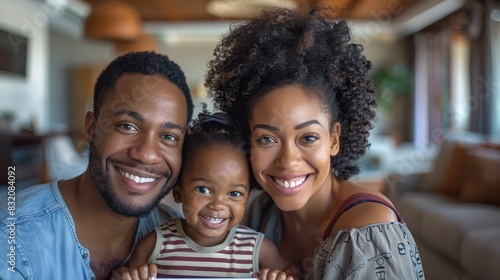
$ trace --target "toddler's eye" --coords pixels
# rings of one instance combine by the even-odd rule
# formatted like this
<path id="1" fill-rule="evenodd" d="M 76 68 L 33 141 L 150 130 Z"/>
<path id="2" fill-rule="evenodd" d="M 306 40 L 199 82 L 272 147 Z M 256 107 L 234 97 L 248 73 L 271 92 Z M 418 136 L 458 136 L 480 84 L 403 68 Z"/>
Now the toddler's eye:
<path id="1" fill-rule="evenodd" d="M 208 187 L 203 186 L 199 186 L 195 188 L 197 189 L 196 190 L 201 193 L 205 194 L 209 194 L 211 193 Z"/>
<path id="2" fill-rule="evenodd" d="M 233 191 L 229 193 L 230 196 L 235 197 L 240 197 L 244 195 L 240 192 L 238 191 L 237 191 Z"/>

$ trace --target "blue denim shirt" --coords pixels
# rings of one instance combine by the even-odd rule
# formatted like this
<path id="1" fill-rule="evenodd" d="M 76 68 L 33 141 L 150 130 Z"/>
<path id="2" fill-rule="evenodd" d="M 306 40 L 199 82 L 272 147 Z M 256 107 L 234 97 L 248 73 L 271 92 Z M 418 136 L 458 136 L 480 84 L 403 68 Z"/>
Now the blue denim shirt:
<path id="1" fill-rule="evenodd" d="M 48 184 L 38 185 L 17 193 L 15 197 L 15 213 L 11 216 L 7 210 L 8 204 L 5 198 L 1 198 L 0 225 L 0 271 L 1 279 L 95 279 L 94 274 L 90 266 L 90 251 L 80 244 L 77 238 L 74 222 L 59 190 L 57 181 Z M 152 213 L 139 219 L 134 246 L 147 233 L 170 218 L 178 216 L 178 213 L 161 214 L 156 208 Z"/>

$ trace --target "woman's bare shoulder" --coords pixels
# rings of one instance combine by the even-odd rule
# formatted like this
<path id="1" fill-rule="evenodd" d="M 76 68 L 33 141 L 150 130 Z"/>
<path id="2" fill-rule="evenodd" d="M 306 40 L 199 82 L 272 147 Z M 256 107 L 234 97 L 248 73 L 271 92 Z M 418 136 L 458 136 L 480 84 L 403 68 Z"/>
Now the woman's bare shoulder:
<path id="1" fill-rule="evenodd" d="M 360 228 L 371 224 L 396 222 L 398 221 L 396 213 L 389 207 L 383 204 L 375 202 L 369 202 L 365 203 L 362 203 L 350 208 L 340 216 L 332 230 L 330 235 L 334 234 L 341 229 Z M 383 194 L 377 191 L 355 183 L 351 181 L 344 181 L 340 183 L 340 187 L 335 200 L 339 206 L 345 202 L 350 196 L 360 193 L 368 193 L 379 197 L 385 200 L 391 205 L 393 205 L 391 201 Z"/>

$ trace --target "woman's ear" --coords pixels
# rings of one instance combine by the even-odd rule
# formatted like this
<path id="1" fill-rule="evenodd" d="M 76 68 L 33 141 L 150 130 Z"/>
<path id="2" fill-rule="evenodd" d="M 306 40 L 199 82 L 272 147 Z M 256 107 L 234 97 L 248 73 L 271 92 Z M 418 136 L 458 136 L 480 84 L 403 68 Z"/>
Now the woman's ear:
<path id="1" fill-rule="evenodd" d="M 86 114 L 85 118 L 84 135 L 84 139 L 87 144 L 90 144 L 92 140 L 95 126 L 96 124 L 95 116 L 92 111 L 88 111 Z"/>
<path id="2" fill-rule="evenodd" d="M 330 155 L 333 156 L 337 155 L 340 149 L 340 140 L 341 126 L 339 122 L 335 122 L 332 128 L 332 130 L 330 136 Z"/>
<path id="3" fill-rule="evenodd" d="M 182 201 L 181 196 L 180 185 L 178 183 L 173 187 L 172 194 L 173 192 L 174 201 L 177 203 L 181 203 Z"/>

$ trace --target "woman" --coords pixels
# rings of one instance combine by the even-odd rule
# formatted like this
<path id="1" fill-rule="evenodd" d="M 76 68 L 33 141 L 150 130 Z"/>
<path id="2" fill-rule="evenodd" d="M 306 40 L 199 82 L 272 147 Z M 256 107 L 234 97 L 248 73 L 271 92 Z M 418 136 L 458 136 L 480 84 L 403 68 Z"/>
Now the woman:
<path id="1" fill-rule="evenodd" d="M 253 173 L 257 182 L 265 191 L 254 199 L 247 213 L 250 227 L 263 232 L 276 243 L 282 255 L 301 268 L 307 279 L 424 279 L 423 269 L 415 241 L 393 204 L 382 194 L 348 180 L 359 172 L 356 162 L 369 146 L 368 139 L 376 108 L 374 87 L 368 73 L 372 65 L 362 54 L 363 46 L 351 43 L 350 31 L 346 22 L 333 20 L 328 9 L 303 13 L 299 11 L 281 10 L 264 13 L 259 17 L 236 26 L 226 35 L 215 51 L 215 57 L 209 64 L 206 85 L 218 108 L 230 114 L 239 124 L 249 140 Z"/>

